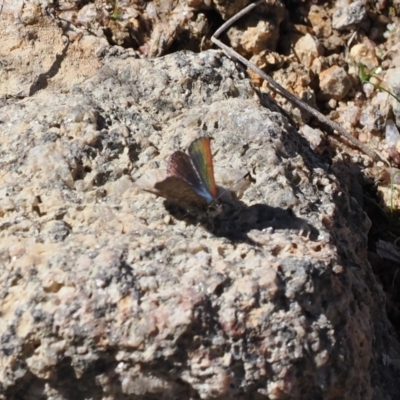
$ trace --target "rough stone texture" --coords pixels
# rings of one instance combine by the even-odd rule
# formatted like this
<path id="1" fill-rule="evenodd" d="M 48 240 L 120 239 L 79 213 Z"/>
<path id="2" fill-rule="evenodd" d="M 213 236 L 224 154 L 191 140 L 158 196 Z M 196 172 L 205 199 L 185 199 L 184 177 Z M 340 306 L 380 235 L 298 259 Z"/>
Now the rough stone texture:
<path id="1" fill-rule="evenodd" d="M 400 351 L 384 312 L 383 296 L 366 259 L 368 221 L 354 199 L 349 196 L 327 166 L 321 162 L 283 116 L 262 107 L 250 85 L 232 62 L 219 52 L 179 53 L 152 61 L 136 59 L 133 53 L 110 49 L 101 70 L 82 83 L 64 81 L 62 92 L 48 87 L 22 99 L 4 96 L 0 112 L 0 238 L 0 396 L 4 399 L 289 399 L 394 399 L 400 397 L 395 363 Z M 225 187 L 224 172 L 232 168 L 252 174 L 254 181 L 240 199 L 229 199 L 223 214 L 203 224 L 137 187 L 136 182 L 151 169 L 165 168 L 166 157 L 174 150 L 184 148 L 197 134 L 213 135 L 217 183 Z"/>
<path id="2" fill-rule="evenodd" d="M 323 54 L 323 47 L 316 38 L 309 34 L 306 34 L 299 39 L 296 43 L 295 48 L 296 54 L 301 61 L 301 63 L 307 67 L 311 67 L 314 60 L 318 57 Z"/>
<path id="3" fill-rule="evenodd" d="M 102 64 L 96 55 L 109 48 L 106 39 L 93 36 L 85 36 L 75 41 L 67 39 L 62 30 L 49 18 L 43 18 L 40 13 L 40 8 L 28 3 L 21 12 L 22 2 L 5 2 L 5 6 L 1 17 L 3 22 L 0 27 L 0 40 L 2 44 L 0 48 L 0 98 L 4 96 L 12 96 L 20 98 L 32 95 L 43 88 L 47 88 L 55 90 L 61 90 L 75 82 L 80 82 L 92 75 Z M 32 21 L 27 21 L 30 17 Z"/>
<path id="4" fill-rule="evenodd" d="M 334 29 L 341 30 L 350 29 L 362 23 L 366 19 L 367 15 L 366 5 L 365 5 L 364 1 L 355 1 L 349 5 L 338 9 L 333 15 L 332 22 L 332 26 Z"/>
<path id="5" fill-rule="evenodd" d="M 363 43 L 360 43 L 353 46 L 350 51 L 350 55 L 356 64 L 362 63 L 368 70 L 372 70 L 379 66 L 379 62 L 376 56 L 376 46 L 374 46 L 373 42 L 365 39 Z"/>
<path id="6" fill-rule="evenodd" d="M 315 85 L 315 77 L 310 68 L 296 62 L 292 62 L 288 68 L 278 70 L 272 74 L 273 79 L 285 87 L 303 101 L 315 108 L 318 108 L 316 104 L 316 97 L 314 89 Z M 283 107 L 291 116 L 297 120 L 301 120 L 305 121 L 309 120 L 310 116 L 308 113 L 301 110 L 288 101 L 283 103 Z M 266 91 L 268 90 L 268 86 L 265 81 L 262 88 Z"/>
<path id="7" fill-rule="evenodd" d="M 351 88 L 352 83 L 351 79 L 344 69 L 338 66 L 333 66 L 326 70 L 322 71 L 319 75 L 320 84 L 320 88 L 319 97 L 326 99 L 331 99 L 340 100 L 344 98 Z"/>
<path id="8" fill-rule="evenodd" d="M 328 11 L 325 7 L 316 5 L 317 4 L 312 4 L 309 11 L 308 17 L 311 25 L 314 32 L 317 37 L 327 38 L 332 35 L 332 30 L 331 21 Z"/>
<path id="9" fill-rule="evenodd" d="M 279 0 L 272 3 L 263 3 L 258 6 L 256 11 L 241 18 L 238 23 L 228 29 L 227 32 L 231 47 L 243 55 L 255 55 L 266 49 L 275 50 L 279 39 L 280 24 L 284 19 L 287 13 L 283 3 Z"/>
<path id="10" fill-rule="evenodd" d="M 251 2 L 250 0 L 238 0 L 234 2 L 227 0 L 216 0 L 212 1 L 208 0 L 208 3 L 212 3 L 224 19 L 228 19 L 237 13 Z M 204 0 L 204 3 L 207 3 L 207 0 Z"/>
<path id="11" fill-rule="evenodd" d="M 154 61 L 128 59 L 111 62 L 87 82 L 75 86 L 69 94 L 39 95 L 3 108 L 3 160 L 9 160 L 2 174 L 2 318 L 1 331 L 3 360 L 1 393 L 6 397 L 38 398 L 44 392 L 47 396 L 113 398 L 124 395 L 149 398 L 240 398 L 244 397 L 303 398 L 373 398 L 368 368 L 373 358 L 372 341 L 375 318 L 385 323 L 376 313 L 376 300 L 382 298 L 365 258 L 368 221 L 354 201 L 347 196 L 282 117 L 259 106 L 247 81 L 240 78 L 233 63 L 215 51 L 197 55 L 181 53 Z M 254 171 L 255 181 L 239 203 L 215 221 L 212 233 L 201 225 L 172 219 L 160 199 L 137 190 L 132 182 L 149 168 L 164 164 L 167 155 L 201 133 L 215 137 L 215 166 Z"/>
<path id="12" fill-rule="evenodd" d="M 386 71 L 385 82 L 387 86 L 389 91 L 398 98 L 400 98 L 400 86 L 399 82 L 400 74 L 400 67 L 398 68 L 393 68 Z M 400 126 L 400 105 L 398 101 L 390 96 L 390 101 L 397 126 Z"/>

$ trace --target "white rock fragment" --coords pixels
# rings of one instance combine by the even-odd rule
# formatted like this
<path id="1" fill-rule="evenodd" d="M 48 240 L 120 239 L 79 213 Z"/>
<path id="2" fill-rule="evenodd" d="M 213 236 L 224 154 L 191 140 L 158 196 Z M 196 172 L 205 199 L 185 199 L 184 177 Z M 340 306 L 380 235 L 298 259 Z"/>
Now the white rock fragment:
<path id="1" fill-rule="evenodd" d="M 348 6 L 339 8 L 333 15 L 332 24 L 332 28 L 339 30 L 346 30 L 358 25 L 367 17 L 367 13 L 364 1 L 356 1 Z"/>
<path id="2" fill-rule="evenodd" d="M 388 90 L 395 96 L 400 100 L 400 68 L 392 68 L 386 71 L 384 82 L 387 86 Z M 394 97 L 390 96 L 390 102 L 395 119 L 396 125 L 400 127 L 400 102 Z"/>
<path id="3" fill-rule="evenodd" d="M 303 65 L 310 67 L 312 66 L 314 60 L 318 57 L 322 55 L 324 50 L 322 45 L 317 38 L 309 34 L 302 37 L 296 42 L 295 47 L 295 53 L 299 58 Z"/>
<path id="4" fill-rule="evenodd" d="M 299 131 L 307 140 L 310 144 L 311 148 L 314 150 L 319 146 L 322 140 L 324 134 L 321 130 L 312 128 L 308 125 L 304 125 L 300 127 Z"/>
<path id="5" fill-rule="evenodd" d="M 89 26 L 95 22 L 97 18 L 98 14 L 98 12 L 95 4 L 88 4 L 84 6 L 83 6 L 81 10 L 78 12 L 77 16 L 77 20 L 82 24 L 86 26 Z"/>
<path id="6" fill-rule="evenodd" d="M 366 40 L 362 43 L 360 43 L 353 46 L 350 51 L 350 56 L 357 64 L 361 63 L 366 66 L 370 70 L 379 66 L 379 62 L 376 56 L 375 50 L 375 46 L 372 41 Z"/>
<path id="7" fill-rule="evenodd" d="M 396 125 L 392 119 L 388 119 L 386 123 L 385 130 L 385 139 L 388 145 L 393 147 L 397 145 L 397 144 L 400 140 L 400 134 L 398 129 Z"/>

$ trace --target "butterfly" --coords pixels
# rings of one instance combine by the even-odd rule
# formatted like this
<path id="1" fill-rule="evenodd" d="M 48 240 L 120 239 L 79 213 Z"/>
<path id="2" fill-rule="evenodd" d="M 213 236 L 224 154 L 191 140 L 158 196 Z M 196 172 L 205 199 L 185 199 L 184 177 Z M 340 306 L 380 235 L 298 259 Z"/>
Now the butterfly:
<path id="1" fill-rule="evenodd" d="M 192 142 L 188 148 L 188 154 L 182 151 L 175 151 L 169 158 L 167 162 L 167 177 L 162 181 L 155 184 L 155 188 L 160 196 L 187 209 L 189 211 L 199 211 L 204 212 L 208 215 L 215 215 L 221 212 L 221 204 L 219 200 L 217 187 L 215 182 L 212 156 L 210 144 L 212 138 L 208 137 L 200 137 Z"/>

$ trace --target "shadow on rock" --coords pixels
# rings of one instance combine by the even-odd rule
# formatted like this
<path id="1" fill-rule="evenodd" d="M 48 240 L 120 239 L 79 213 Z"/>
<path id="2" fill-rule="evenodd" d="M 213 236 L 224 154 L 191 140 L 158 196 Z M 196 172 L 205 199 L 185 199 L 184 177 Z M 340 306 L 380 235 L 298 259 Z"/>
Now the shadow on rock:
<path id="1" fill-rule="evenodd" d="M 234 242 L 245 242 L 257 245 L 247 234 L 252 230 L 262 230 L 270 228 L 274 230 L 295 230 L 309 236 L 310 240 L 317 240 L 319 233 L 317 229 L 309 224 L 303 219 L 296 217 L 291 209 L 284 210 L 263 204 L 257 204 L 248 206 L 238 200 L 234 200 L 229 203 L 224 203 L 222 212 L 214 217 L 207 216 L 189 213 L 178 205 L 167 201 L 163 202 L 167 211 L 175 218 L 179 220 L 184 220 L 189 224 L 195 225 L 199 223 L 209 232 L 218 237 L 224 237 Z"/>

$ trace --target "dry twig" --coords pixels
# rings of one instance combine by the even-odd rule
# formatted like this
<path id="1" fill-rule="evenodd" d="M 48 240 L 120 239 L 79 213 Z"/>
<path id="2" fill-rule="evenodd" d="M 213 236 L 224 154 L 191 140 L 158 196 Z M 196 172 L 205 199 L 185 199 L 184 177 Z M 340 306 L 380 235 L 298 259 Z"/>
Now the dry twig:
<path id="1" fill-rule="evenodd" d="M 387 163 L 387 161 L 382 159 L 378 153 L 362 143 L 338 124 L 332 121 L 324 115 L 296 97 L 265 73 L 231 48 L 227 46 L 217 39 L 219 35 L 240 18 L 266 0 L 259 0 L 254 3 L 250 4 L 223 24 L 214 34 L 211 39 L 214 43 L 225 51 L 227 55 L 241 62 L 248 68 L 254 71 L 271 85 L 274 90 L 301 109 L 309 113 L 318 119 L 322 123 L 329 126 L 333 130 L 340 134 L 355 146 L 374 160 L 381 160 Z"/>

